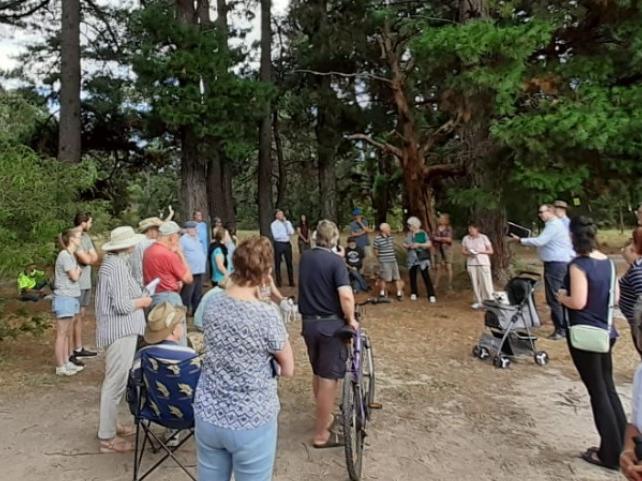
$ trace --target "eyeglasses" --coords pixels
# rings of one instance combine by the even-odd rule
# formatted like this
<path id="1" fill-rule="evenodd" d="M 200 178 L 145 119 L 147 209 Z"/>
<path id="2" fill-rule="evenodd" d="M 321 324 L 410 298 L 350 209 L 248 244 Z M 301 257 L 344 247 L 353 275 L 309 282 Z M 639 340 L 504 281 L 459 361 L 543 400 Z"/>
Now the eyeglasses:
<path id="1" fill-rule="evenodd" d="M 538 214 L 542 214 L 547 212 L 549 210 L 545 209 L 547 210 L 540 210 L 539 209 Z"/>

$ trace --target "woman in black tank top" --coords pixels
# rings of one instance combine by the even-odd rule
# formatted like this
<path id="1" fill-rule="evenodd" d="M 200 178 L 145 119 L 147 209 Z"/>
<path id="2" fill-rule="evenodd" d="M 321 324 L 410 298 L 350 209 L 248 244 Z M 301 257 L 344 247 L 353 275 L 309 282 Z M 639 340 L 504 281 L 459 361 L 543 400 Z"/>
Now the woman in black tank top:
<path id="1" fill-rule="evenodd" d="M 608 329 L 609 304 L 613 273 L 610 259 L 597 249 L 597 227 L 589 218 L 579 217 L 572 220 L 570 226 L 574 249 L 578 256 L 570 264 L 566 285 L 568 293 L 560 290 L 558 297 L 561 303 L 567 309 L 569 325 L 587 325 Z M 606 353 L 589 352 L 575 348 L 567 338 L 570 353 L 574 364 L 589 394 L 595 423 L 600 436 L 600 446 L 587 449 L 580 457 L 589 463 L 615 470 L 619 469 L 619 457 L 622 450 L 626 424 L 626 417 L 613 380 L 611 351 L 617 336 L 615 329 L 610 328 L 611 350 Z M 617 291 L 613 296 L 616 302 Z"/>

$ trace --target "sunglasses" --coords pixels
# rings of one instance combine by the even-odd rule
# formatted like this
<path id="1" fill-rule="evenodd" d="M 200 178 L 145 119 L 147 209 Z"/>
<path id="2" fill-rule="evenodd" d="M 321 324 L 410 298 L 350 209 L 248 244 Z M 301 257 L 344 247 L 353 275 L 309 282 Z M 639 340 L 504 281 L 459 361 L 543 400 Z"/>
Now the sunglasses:
<path id="1" fill-rule="evenodd" d="M 539 209 L 538 214 L 542 214 L 547 212 L 549 210 L 540 210 Z"/>

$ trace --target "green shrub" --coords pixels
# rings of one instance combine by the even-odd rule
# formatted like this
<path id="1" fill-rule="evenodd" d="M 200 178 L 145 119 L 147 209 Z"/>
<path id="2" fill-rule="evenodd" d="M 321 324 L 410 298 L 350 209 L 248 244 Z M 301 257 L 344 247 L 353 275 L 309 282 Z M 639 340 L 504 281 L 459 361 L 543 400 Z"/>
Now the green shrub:
<path id="1" fill-rule="evenodd" d="M 39 157 L 35 152 L 23 145 L 18 145 L 0 140 L 0 213 L 0 238 L 2 242 L 0 253 L 0 277 L 15 276 L 16 272 L 31 262 L 51 264 L 58 248 L 55 242 L 57 235 L 66 228 L 70 227 L 75 213 L 79 210 L 92 209 L 93 205 L 83 204 L 78 201 L 80 192 L 92 186 L 96 175 L 96 169 L 92 163 L 84 163 L 73 165 Z"/>

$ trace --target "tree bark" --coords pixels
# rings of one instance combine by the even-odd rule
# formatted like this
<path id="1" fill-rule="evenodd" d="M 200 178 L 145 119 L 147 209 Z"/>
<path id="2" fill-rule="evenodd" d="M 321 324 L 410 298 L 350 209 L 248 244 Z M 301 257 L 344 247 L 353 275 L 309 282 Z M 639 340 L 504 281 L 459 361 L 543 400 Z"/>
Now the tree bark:
<path id="1" fill-rule="evenodd" d="M 209 211 L 207 193 L 207 164 L 202 154 L 202 140 L 196 135 L 193 126 L 185 125 L 180 128 L 181 152 L 181 201 L 182 213 L 185 218 L 191 217 L 193 211 L 200 210 L 205 218 L 209 218 Z M 184 25 L 189 25 L 196 29 L 197 17 L 194 2 L 190 0 L 176 0 L 177 14 L 177 21 Z M 186 86 L 192 81 L 184 78 L 180 80 L 182 86 Z"/>
<path id="2" fill-rule="evenodd" d="M 81 80 L 80 35 L 80 0 L 62 0 L 61 42 L 61 74 L 60 109 L 58 159 L 62 161 L 75 162 L 81 162 L 81 102 L 80 98 Z"/>
<path id="3" fill-rule="evenodd" d="M 336 201 L 337 193 L 335 162 L 336 147 L 339 141 L 336 137 L 336 133 L 327 108 L 322 101 L 317 107 L 317 123 L 316 128 L 318 165 L 320 208 L 321 217 L 337 222 L 337 205 Z M 321 94 L 320 99 L 327 98 L 327 94 L 332 96 L 329 77 L 322 77 L 320 90 Z"/>
<path id="4" fill-rule="evenodd" d="M 282 143 L 280 135 L 278 113 L 275 109 L 273 113 L 273 131 L 276 155 L 277 155 L 278 171 L 277 194 L 276 208 L 284 208 L 287 202 L 288 186 L 287 170 L 284 156 Z"/>
<path id="5" fill-rule="evenodd" d="M 234 206 L 234 196 L 232 184 L 232 164 L 220 142 L 216 138 L 208 137 L 204 143 L 203 155 L 207 157 L 207 192 L 210 215 L 220 217 L 227 229 L 236 230 L 236 220 Z M 217 0 L 217 17 L 215 23 L 221 43 L 220 50 L 227 50 L 228 36 L 229 32 L 227 15 L 228 9 L 226 0 Z M 199 0 L 198 12 L 201 28 L 210 28 L 212 24 L 209 0 Z M 203 79 L 205 95 L 210 95 L 208 79 Z"/>
<path id="6" fill-rule="evenodd" d="M 272 178 L 273 174 L 272 147 L 271 105 L 269 101 L 265 107 L 264 116 L 260 124 L 259 132 L 258 195 L 259 226 L 261 235 L 271 236 L 270 227 L 273 216 L 273 185 Z M 271 47 L 272 43 L 271 20 L 271 0 L 261 0 L 261 36 L 260 81 L 267 83 L 272 83 Z"/>

